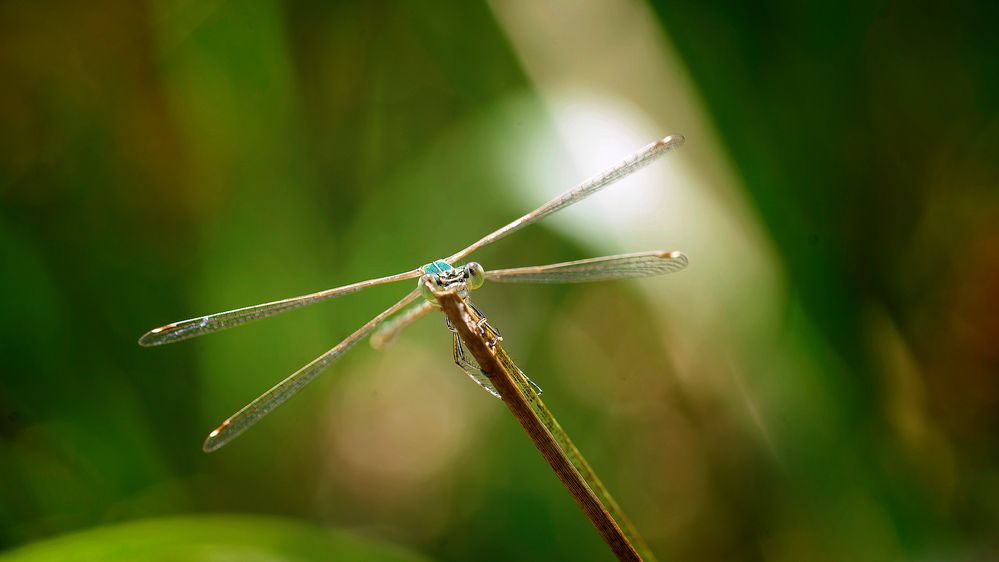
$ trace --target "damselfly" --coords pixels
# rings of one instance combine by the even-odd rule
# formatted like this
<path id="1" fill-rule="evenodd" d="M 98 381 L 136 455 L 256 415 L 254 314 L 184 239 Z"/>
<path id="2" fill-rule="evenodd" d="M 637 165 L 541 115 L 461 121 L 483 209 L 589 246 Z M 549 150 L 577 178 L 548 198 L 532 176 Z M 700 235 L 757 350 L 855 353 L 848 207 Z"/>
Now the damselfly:
<path id="1" fill-rule="evenodd" d="M 172 323 L 152 330 L 138 339 L 141 346 L 154 346 L 171 343 L 241 325 L 247 322 L 355 292 L 375 285 L 419 278 L 418 286 L 399 301 L 370 320 L 338 344 L 279 383 L 226 420 L 207 437 L 203 447 L 206 452 L 214 451 L 229 442 L 299 391 L 352 346 L 381 326 L 381 330 L 372 337 L 372 344 L 379 345 L 391 340 L 400 330 L 431 311 L 436 305 L 432 290 L 455 290 L 466 300 L 468 291 L 481 287 L 485 280 L 510 283 L 574 283 L 654 276 L 676 271 L 688 265 L 686 255 L 673 251 L 652 251 L 593 258 L 550 265 L 486 271 L 476 261 L 455 266 L 476 251 L 542 218 L 580 201 L 648 164 L 658 157 L 680 146 L 684 140 L 682 136 L 674 135 L 657 140 L 606 171 L 588 180 L 452 255 L 407 272 L 359 282 L 314 293 L 208 315 Z M 477 383 L 494 395 L 499 395 L 472 357 L 466 355 L 461 341 L 451 324 L 446 324 L 453 334 L 453 359 Z M 501 339 L 498 332 L 483 317 L 478 329 L 494 344 Z M 389 318 L 422 296 L 424 300 L 388 322 Z"/>

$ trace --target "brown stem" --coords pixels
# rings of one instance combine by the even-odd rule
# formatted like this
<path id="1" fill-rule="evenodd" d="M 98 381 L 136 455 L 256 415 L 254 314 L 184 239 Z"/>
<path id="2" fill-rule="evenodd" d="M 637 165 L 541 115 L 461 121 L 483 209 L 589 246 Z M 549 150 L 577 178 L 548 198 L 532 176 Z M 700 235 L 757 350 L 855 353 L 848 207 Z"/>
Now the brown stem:
<path id="1" fill-rule="evenodd" d="M 486 341 L 476 324 L 480 317 L 463 299 L 453 292 L 442 292 L 435 295 L 442 309 L 481 368 L 499 392 L 504 402 L 587 517 L 619 560 L 642 561 L 635 543 L 650 561 L 651 554 L 592 470 L 527 382 L 522 372 L 512 361 L 500 345 Z M 560 439 L 554 436 L 551 430 L 558 432 Z"/>

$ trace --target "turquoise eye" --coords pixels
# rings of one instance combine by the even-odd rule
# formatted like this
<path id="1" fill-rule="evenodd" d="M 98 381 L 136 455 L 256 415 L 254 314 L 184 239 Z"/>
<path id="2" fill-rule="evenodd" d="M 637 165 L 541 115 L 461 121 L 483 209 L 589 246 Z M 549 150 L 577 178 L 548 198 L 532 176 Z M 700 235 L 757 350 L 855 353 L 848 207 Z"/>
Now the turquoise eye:
<path id="1" fill-rule="evenodd" d="M 480 264 L 476 262 L 470 262 L 465 265 L 467 276 L 467 287 L 472 290 L 477 289 L 483 285 L 485 280 L 485 275 L 484 270 Z"/>

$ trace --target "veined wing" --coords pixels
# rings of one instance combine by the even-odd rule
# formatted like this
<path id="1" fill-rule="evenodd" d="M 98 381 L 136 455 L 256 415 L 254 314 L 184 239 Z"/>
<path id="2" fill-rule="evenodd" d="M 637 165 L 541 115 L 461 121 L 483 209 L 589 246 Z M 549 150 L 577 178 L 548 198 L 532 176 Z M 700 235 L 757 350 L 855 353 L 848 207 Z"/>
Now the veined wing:
<path id="1" fill-rule="evenodd" d="M 465 353 L 461 337 L 457 331 L 452 331 L 453 337 L 453 357 L 456 364 L 477 384 L 496 398 L 502 398 L 489 376 L 481 368 L 474 356 Z M 473 310 L 477 320 L 476 324 L 482 336 L 494 342 L 492 345 L 497 345 L 502 339 L 496 329 L 488 323 L 486 318 L 469 300 L 465 299 L 466 308 Z M 540 396 L 543 392 L 540 386 L 535 383 L 520 370 L 519 374 L 536 395 Z"/>
<path id="2" fill-rule="evenodd" d="M 369 341 L 374 349 L 383 349 L 391 344 L 403 330 L 430 312 L 435 307 L 428 301 L 424 300 L 408 309 L 396 317 L 384 323 L 371 337 Z"/>
<path id="3" fill-rule="evenodd" d="M 156 346 L 176 342 L 238 326 L 251 321 L 272 316 L 283 312 L 351 293 L 376 285 L 415 278 L 421 275 L 419 269 L 390 276 L 363 281 L 310 294 L 241 308 L 176 322 L 156 328 L 142 336 L 137 342 L 143 346 Z"/>
<path id="4" fill-rule="evenodd" d="M 613 167 L 573 188 L 536 209 L 486 236 L 466 248 L 447 258 L 446 263 L 453 264 L 462 260 L 478 249 L 494 242 L 538 220 L 584 199 L 652 162 L 652 161 L 682 145 L 685 138 L 679 135 L 671 135 L 649 144 Z"/>
<path id="5" fill-rule="evenodd" d="M 575 283 L 655 276 L 677 271 L 687 267 L 688 261 L 686 254 L 675 251 L 651 251 L 586 259 L 549 265 L 487 271 L 486 279 L 504 283 Z"/>
<path id="6" fill-rule="evenodd" d="M 212 452 L 229 442 L 294 395 L 317 376 L 341 355 L 373 330 L 387 318 L 402 309 L 419 296 L 419 290 L 414 290 L 401 300 L 373 318 L 337 345 L 288 377 L 227 419 L 206 438 L 203 446 L 204 452 Z"/>
<path id="7" fill-rule="evenodd" d="M 460 337 L 456 331 L 453 335 L 453 343 L 452 350 L 455 363 L 477 384 L 493 396 L 497 398 L 501 398 L 499 393 L 487 375 L 482 370 L 474 358 L 465 354 L 464 346 Z"/>

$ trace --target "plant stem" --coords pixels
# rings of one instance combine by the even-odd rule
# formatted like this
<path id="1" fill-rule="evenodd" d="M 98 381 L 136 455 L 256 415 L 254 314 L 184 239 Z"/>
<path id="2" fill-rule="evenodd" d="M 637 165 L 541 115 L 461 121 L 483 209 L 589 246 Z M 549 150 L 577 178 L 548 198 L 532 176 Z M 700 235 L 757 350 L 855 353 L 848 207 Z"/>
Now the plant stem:
<path id="1" fill-rule="evenodd" d="M 480 367 L 497 389 L 504 402 L 587 517 L 619 560 L 638 561 L 642 560 L 653 561 L 654 557 L 590 466 L 526 379 L 523 373 L 499 344 L 494 342 L 492 347 L 484 338 L 476 324 L 481 318 L 473 308 L 454 292 L 440 292 L 435 295 L 443 311 Z"/>

